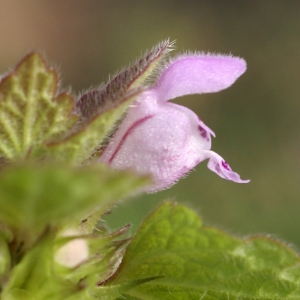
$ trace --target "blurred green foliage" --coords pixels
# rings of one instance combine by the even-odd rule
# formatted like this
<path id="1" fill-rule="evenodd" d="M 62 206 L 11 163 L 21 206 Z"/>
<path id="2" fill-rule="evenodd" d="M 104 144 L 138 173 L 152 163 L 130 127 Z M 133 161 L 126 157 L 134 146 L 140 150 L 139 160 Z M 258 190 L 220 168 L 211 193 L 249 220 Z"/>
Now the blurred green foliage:
<path id="1" fill-rule="evenodd" d="M 256 233 L 270 233 L 300 247 L 300 187 L 299 183 L 300 149 L 299 119 L 300 99 L 300 34 L 300 1 L 288 2 L 277 0 L 255 1 L 150 1 L 66 0 L 62 1 L 18 0 L 2 0 L 0 6 L 0 68 L 3 73 L 30 50 L 42 50 L 50 60 L 59 65 L 64 79 L 63 86 L 72 86 L 75 93 L 106 80 L 108 75 L 134 59 L 143 51 L 167 37 L 177 40 L 177 51 L 194 50 L 228 53 L 246 58 L 249 70 L 229 89 L 220 93 L 186 97 L 177 101 L 194 110 L 200 117 L 217 135 L 212 148 L 226 159 L 233 168 L 245 179 L 251 178 L 251 184 L 239 185 L 221 179 L 206 169 L 205 162 L 198 166 L 195 171 L 172 188 L 163 192 L 139 197 L 129 203 L 121 204 L 108 219 L 115 227 L 132 220 L 134 225 L 138 225 L 147 212 L 163 199 L 171 198 L 189 205 L 198 210 L 208 224 L 213 224 L 238 235 Z"/>

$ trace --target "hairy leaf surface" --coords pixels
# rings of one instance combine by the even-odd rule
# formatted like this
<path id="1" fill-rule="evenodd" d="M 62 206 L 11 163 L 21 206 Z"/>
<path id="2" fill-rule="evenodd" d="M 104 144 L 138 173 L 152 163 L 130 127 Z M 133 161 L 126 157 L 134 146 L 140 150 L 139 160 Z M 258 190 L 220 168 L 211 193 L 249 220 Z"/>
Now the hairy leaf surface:
<path id="1" fill-rule="evenodd" d="M 31 53 L 22 60 L 13 72 L 9 74 L 0 81 L 0 156 L 5 160 L 22 159 L 39 154 L 45 141 L 56 139 L 73 125 L 78 118 L 70 114 L 73 109 L 73 100 L 70 95 L 64 93 L 57 95 L 57 74 L 53 69 L 49 68 L 39 54 L 35 53 Z"/>
<path id="2" fill-rule="evenodd" d="M 113 278 L 105 285 L 98 288 L 97 294 L 99 299 L 124 299 L 149 300 L 160 299 L 205 300 L 230 299 L 235 300 L 248 299 L 264 300 L 271 299 L 300 299 L 300 260 L 298 255 L 284 244 L 267 237 L 253 237 L 242 240 L 230 236 L 216 229 L 204 226 L 196 213 L 183 206 L 167 202 L 148 217 L 129 246 L 119 269 Z M 147 279 L 154 278 L 148 282 L 131 286 L 132 283 Z M 106 288 L 114 292 L 118 291 L 120 295 L 116 297 L 114 293 L 106 294 Z M 101 298 L 102 291 L 107 297 Z"/>

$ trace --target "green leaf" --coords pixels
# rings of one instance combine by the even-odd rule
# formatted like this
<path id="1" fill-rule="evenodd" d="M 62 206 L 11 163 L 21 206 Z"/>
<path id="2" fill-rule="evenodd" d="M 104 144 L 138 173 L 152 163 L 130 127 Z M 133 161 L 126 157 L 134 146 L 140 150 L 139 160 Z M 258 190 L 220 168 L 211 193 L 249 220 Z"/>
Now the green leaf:
<path id="1" fill-rule="evenodd" d="M 183 206 L 167 202 L 147 218 L 128 247 L 122 262 L 116 274 L 105 284 L 95 290 L 95 299 L 121 299 L 125 298 L 139 300 L 169 299 L 196 300 L 203 299 L 207 300 L 228 299 L 235 300 L 300 299 L 300 260 L 298 255 L 284 244 L 270 238 L 261 236 L 248 238 L 243 240 L 232 237 L 216 229 L 204 226 L 196 213 Z M 149 279 L 154 277 L 158 279 L 126 288 L 137 281 Z M 120 295 L 116 296 L 118 290 Z"/>
<path id="2" fill-rule="evenodd" d="M 11 290 L 7 292 L 6 291 L 5 300 L 36 300 L 36 299 L 33 295 L 33 294 L 23 289 L 16 288 Z"/>
<path id="3" fill-rule="evenodd" d="M 5 168 L 0 173 L 0 221 L 16 229 L 19 229 L 36 232 L 48 225 L 58 225 L 64 222 L 67 224 L 71 222 L 77 224 L 81 219 L 86 217 L 91 213 L 96 211 L 100 217 L 113 203 L 121 198 L 131 195 L 149 182 L 148 177 L 135 175 L 128 172 L 120 172 L 112 170 L 104 165 L 99 164 L 75 169 L 70 167 L 55 164 L 47 165 L 17 165 Z"/>
<path id="4" fill-rule="evenodd" d="M 131 289 L 142 284 L 149 282 L 156 279 L 158 277 L 153 277 L 155 278 L 147 278 L 129 282 L 125 284 L 116 285 L 112 286 L 107 286 L 103 287 L 101 286 L 96 289 L 98 290 L 91 288 L 91 290 L 90 295 L 94 298 L 98 299 L 105 300 L 119 299 L 118 296 L 122 295 L 120 299 L 123 299 L 126 291 Z M 137 298 L 133 298 L 128 294 L 126 294 L 126 299 L 139 299 Z"/>
<path id="5" fill-rule="evenodd" d="M 36 53 L 31 53 L 22 60 L 13 72 L 2 79 L 0 83 L 0 156 L 6 160 L 19 159 L 24 159 L 30 156 L 40 155 L 43 148 L 43 142 L 49 139 L 56 139 L 73 125 L 78 118 L 71 115 L 73 108 L 73 99 L 68 95 L 64 93 L 56 96 L 57 90 L 57 75 L 55 71 L 46 66 L 42 58 Z"/>

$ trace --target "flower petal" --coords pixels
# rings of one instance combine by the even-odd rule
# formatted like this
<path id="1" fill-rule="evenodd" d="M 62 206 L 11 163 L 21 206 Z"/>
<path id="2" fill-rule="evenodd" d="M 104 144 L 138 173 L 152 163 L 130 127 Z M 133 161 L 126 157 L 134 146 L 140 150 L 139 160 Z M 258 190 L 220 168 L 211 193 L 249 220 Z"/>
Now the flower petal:
<path id="1" fill-rule="evenodd" d="M 221 177 L 225 179 L 233 181 L 239 183 L 247 183 L 251 180 L 242 180 L 239 175 L 239 174 L 233 171 L 227 163 L 221 156 L 216 153 L 212 151 L 208 151 L 209 153 L 209 157 L 208 168 L 212 171 L 219 175 Z"/>
<path id="2" fill-rule="evenodd" d="M 246 68 L 246 62 L 240 58 L 229 56 L 205 54 L 196 54 L 192 55 L 186 55 L 175 58 L 165 69 L 161 74 L 154 89 L 157 92 L 159 101 L 166 101 L 185 95 L 199 93 L 207 93 L 216 92 L 226 88 L 233 84 L 237 78 L 245 72 Z"/>
<path id="3" fill-rule="evenodd" d="M 192 169 L 199 163 L 207 158 L 207 151 L 211 146 L 211 135 L 213 132 L 200 120 L 194 112 L 182 106 L 172 103 L 162 103 L 157 101 L 153 93 L 145 92 L 136 106 L 131 108 L 122 124 L 100 158 L 100 162 L 109 163 L 114 169 L 132 169 L 141 174 L 150 173 L 154 180 L 154 185 L 148 188 L 146 192 L 154 192 L 169 187 Z"/>

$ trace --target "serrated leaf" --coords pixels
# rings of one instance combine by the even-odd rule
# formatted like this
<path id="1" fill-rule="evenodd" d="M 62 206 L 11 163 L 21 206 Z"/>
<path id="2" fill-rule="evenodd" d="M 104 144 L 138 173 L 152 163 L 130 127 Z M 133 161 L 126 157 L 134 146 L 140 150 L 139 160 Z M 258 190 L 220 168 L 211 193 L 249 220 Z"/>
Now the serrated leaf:
<path id="1" fill-rule="evenodd" d="M 50 69 L 43 60 L 37 53 L 31 53 L 23 59 L 13 72 L 2 79 L 0 83 L 0 156 L 7 160 L 18 159 L 23 159 L 29 156 L 35 156 L 40 152 L 45 140 L 57 138 L 74 124 L 78 117 L 70 116 L 73 109 L 73 99 L 68 95 L 64 93 L 56 96 L 57 90 L 57 76 L 54 70 Z"/>
<path id="2" fill-rule="evenodd" d="M 216 229 L 203 226 L 201 221 L 195 213 L 186 207 L 167 202 L 146 219 L 127 250 L 119 269 L 113 278 L 95 292 L 97 299 L 120 299 L 124 298 L 140 300 L 164 299 L 195 300 L 203 299 L 207 300 L 228 299 L 235 300 L 248 299 L 259 300 L 300 299 L 300 260 L 298 255 L 284 244 L 267 237 L 254 237 L 243 240 L 232 237 Z M 159 276 L 160 278 L 133 287 L 123 292 L 118 297 L 111 292 L 111 297 L 105 293 L 106 298 L 101 298 L 101 293 L 107 288 L 113 291 L 119 290 L 135 281 L 154 277 Z"/>
<path id="3" fill-rule="evenodd" d="M 148 182 L 148 178 L 135 175 L 128 172 L 118 172 L 110 169 L 104 165 L 99 164 L 92 166 L 74 169 L 73 168 L 60 165 L 53 164 L 51 165 L 19 165 L 8 167 L 0 173 L 0 221 L 14 228 L 28 232 L 34 235 L 38 230 L 42 229 L 47 225 L 57 225 L 65 222 L 65 226 L 70 222 L 78 222 L 83 218 L 88 216 L 91 212 L 98 211 L 99 215 L 103 214 L 114 202 L 133 193 Z"/>

